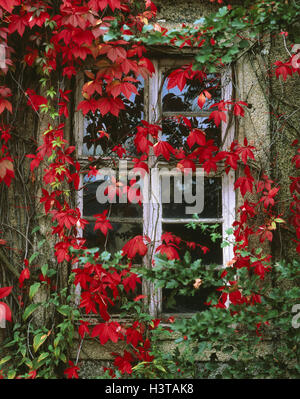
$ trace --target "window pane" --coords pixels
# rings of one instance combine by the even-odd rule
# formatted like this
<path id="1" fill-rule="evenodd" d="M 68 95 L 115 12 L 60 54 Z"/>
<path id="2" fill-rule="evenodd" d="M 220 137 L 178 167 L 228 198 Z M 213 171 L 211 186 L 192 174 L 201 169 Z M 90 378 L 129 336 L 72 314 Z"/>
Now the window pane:
<path id="1" fill-rule="evenodd" d="M 167 199 L 170 190 L 170 202 L 171 203 L 162 203 L 162 213 L 164 218 L 191 218 L 193 213 L 197 213 L 200 218 L 222 218 L 222 178 L 220 177 L 204 178 L 204 202 L 203 211 L 199 213 L 197 212 L 187 213 L 187 207 L 193 207 L 197 209 L 199 205 L 200 190 L 203 189 L 202 185 L 198 184 L 195 177 L 192 178 L 192 186 L 188 184 L 180 184 L 180 179 L 170 175 L 170 189 L 167 189 L 168 181 L 164 176 L 161 181 L 166 184 L 161 184 L 162 198 Z M 190 192 L 193 197 L 197 196 L 197 200 L 191 203 L 187 203 L 185 199 Z M 180 196 L 181 193 L 181 203 L 175 203 L 175 195 Z M 184 177 L 181 176 L 183 182 Z"/>
<path id="2" fill-rule="evenodd" d="M 122 250 L 123 246 L 132 238 L 137 235 L 143 235 L 143 228 L 142 223 L 125 223 L 111 222 L 113 230 L 108 230 L 107 237 L 99 230 L 94 231 L 95 223 L 91 221 L 85 228 L 83 236 L 87 241 L 86 245 L 89 248 L 93 248 L 95 247 L 100 248 L 101 251 L 107 251 L 113 253 Z M 134 260 L 136 261 L 138 258 L 137 256 Z"/>
<path id="3" fill-rule="evenodd" d="M 202 81 L 198 79 L 187 80 L 186 85 L 181 92 L 177 86 L 168 90 L 169 77 L 165 78 L 162 90 L 162 106 L 163 112 L 200 112 L 208 109 L 213 104 L 220 101 L 221 95 L 220 82 L 220 78 L 213 74 L 208 74 L 206 80 Z M 212 97 L 206 101 L 202 109 L 198 106 L 197 101 L 198 97 L 205 89 L 210 93 Z"/>
<path id="4" fill-rule="evenodd" d="M 162 124 L 162 139 L 167 141 L 175 148 L 179 148 L 186 145 L 186 141 L 192 129 L 200 129 L 205 133 L 206 137 L 206 141 L 213 140 L 215 145 L 219 146 L 221 143 L 221 129 L 215 127 L 214 122 L 206 117 L 189 117 L 185 118 L 189 121 L 190 125 L 191 126 L 187 127 L 183 120 L 177 117 L 168 117 L 164 116 Z"/>
<path id="5" fill-rule="evenodd" d="M 216 290 L 215 287 L 207 287 L 205 288 L 201 287 L 196 291 L 194 296 L 174 295 L 170 289 L 164 289 L 163 292 L 162 302 L 163 306 L 163 312 L 170 313 L 189 313 L 202 311 L 207 309 L 209 307 L 205 303 L 208 297 Z M 191 292 L 194 289 L 191 283 Z"/>
<path id="6" fill-rule="evenodd" d="M 84 178 L 83 199 L 83 216 L 92 216 L 104 212 L 107 208 L 109 211 L 109 215 L 112 217 L 124 217 L 131 218 L 142 217 L 143 213 L 143 209 L 141 205 L 132 203 L 126 200 L 126 196 L 122 197 L 128 203 L 119 203 L 119 196 L 115 195 L 112 200 L 109 199 L 107 194 L 107 203 L 100 203 L 97 199 L 102 186 L 101 192 L 106 197 L 105 189 L 111 180 L 110 176 L 105 176 L 105 181 L 94 178 L 96 177 L 90 178 L 86 177 Z M 98 194 L 96 198 L 96 192 L 99 187 Z M 115 203 L 110 202 L 115 200 Z M 112 191 L 113 194 L 113 188 Z"/>
<path id="7" fill-rule="evenodd" d="M 221 247 L 220 247 L 222 239 L 218 238 L 214 244 L 208 232 L 202 232 L 200 228 L 194 230 L 186 227 L 182 224 L 163 224 L 163 232 L 170 232 L 184 240 L 190 242 L 194 242 L 210 249 L 205 255 L 202 248 L 198 247 L 194 250 L 189 250 L 192 258 L 192 262 L 198 259 L 202 259 L 203 267 L 210 264 L 221 265 L 223 262 L 223 256 Z M 195 282 L 191 282 L 191 291 L 195 292 L 195 296 L 180 295 L 173 290 L 167 289 L 163 289 L 163 298 L 162 303 L 164 312 L 174 313 L 181 312 L 191 312 L 204 310 L 208 307 L 204 303 L 209 295 L 215 291 L 216 287 L 201 287 L 197 290 L 194 289 L 193 284 Z M 187 250 L 187 245 L 182 242 L 177 250 L 179 254 L 180 258 L 182 258 Z M 215 234 L 222 235 L 222 227 L 221 225 L 215 229 Z"/>
<path id="8" fill-rule="evenodd" d="M 187 250 L 191 252 L 192 262 L 198 259 L 202 259 L 202 263 L 205 265 L 215 264 L 216 265 L 221 265 L 223 262 L 223 252 L 221 246 L 222 238 L 222 227 L 221 223 L 216 229 L 215 234 L 219 234 L 220 238 L 216 238 L 215 242 L 213 242 L 209 231 L 202 232 L 200 226 L 195 229 L 191 228 L 187 228 L 184 224 L 180 223 L 163 223 L 163 232 L 169 232 L 176 236 L 181 238 L 182 241 L 179 245 L 179 249 L 176 248 L 180 258 L 182 258 Z M 190 243 L 193 242 L 202 246 L 209 249 L 208 251 L 204 250 L 199 246 L 192 250 L 189 249 L 186 243 Z"/>
<path id="9" fill-rule="evenodd" d="M 127 155 L 136 155 L 135 148 L 133 141 L 136 127 L 144 117 L 144 79 L 139 76 L 139 81 L 135 84 L 137 88 L 139 95 L 132 95 L 129 99 L 122 97 L 126 109 L 120 111 L 117 117 L 109 113 L 103 116 L 102 116 L 98 110 L 95 114 L 88 113 L 84 120 L 83 155 L 91 155 L 98 156 L 102 155 L 107 156 L 111 155 L 111 149 L 115 146 L 120 144 L 124 146 L 127 151 Z M 107 133 L 109 137 L 101 136 L 100 130 Z"/>

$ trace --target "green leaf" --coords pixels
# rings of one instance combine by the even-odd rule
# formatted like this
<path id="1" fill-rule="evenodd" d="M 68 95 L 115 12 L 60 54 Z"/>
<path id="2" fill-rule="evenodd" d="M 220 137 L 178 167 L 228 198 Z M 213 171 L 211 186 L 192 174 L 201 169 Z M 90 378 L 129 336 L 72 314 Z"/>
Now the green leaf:
<path id="1" fill-rule="evenodd" d="M 280 218 L 276 218 L 273 220 L 277 223 L 284 223 L 286 222 L 282 219 Z"/>
<path id="2" fill-rule="evenodd" d="M 241 40 L 239 43 L 239 47 L 243 49 L 246 48 L 248 48 L 250 44 L 248 40 Z"/>
<path id="3" fill-rule="evenodd" d="M 172 280 L 166 283 L 166 289 L 171 289 L 176 288 L 180 285 L 179 284 L 177 281 L 173 280 Z"/>
<path id="4" fill-rule="evenodd" d="M 166 371 L 164 367 L 160 365 L 156 365 L 156 368 L 161 371 L 165 373 L 166 373 Z"/>
<path id="5" fill-rule="evenodd" d="M 227 6 L 223 6 L 225 7 L 220 8 L 218 12 L 218 15 L 222 17 L 223 17 L 228 13 L 228 9 Z"/>
<path id="6" fill-rule="evenodd" d="M 230 243 L 226 241 L 225 241 L 221 243 L 221 248 L 224 248 L 230 246 Z"/>
<path id="7" fill-rule="evenodd" d="M 48 264 L 46 264 L 41 267 L 41 271 L 44 278 L 47 274 L 48 268 Z"/>
<path id="8" fill-rule="evenodd" d="M 44 352 L 39 356 L 37 361 L 40 362 L 46 359 L 49 355 L 49 354 L 48 352 Z"/>
<path id="9" fill-rule="evenodd" d="M 42 304 L 38 303 L 32 303 L 34 304 L 30 304 L 24 311 L 23 316 L 23 320 L 26 321 L 31 314 Z"/>
<path id="10" fill-rule="evenodd" d="M 10 370 L 7 375 L 7 378 L 10 379 L 14 379 L 16 375 L 16 371 L 12 370 Z"/>
<path id="11" fill-rule="evenodd" d="M 3 358 L 0 360 L 0 365 L 4 364 L 5 363 L 11 359 L 11 356 L 7 356 Z"/>
<path id="12" fill-rule="evenodd" d="M 32 300 L 33 297 L 37 292 L 41 285 L 41 283 L 37 282 L 35 283 L 34 284 L 30 286 L 29 297 Z"/>
<path id="13" fill-rule="evenodd" d="M 38 242 L 38 248 L 39 250 L 46 241 L 46 239 L 42 239 L 42 240 Z"/>
<path id="14" fill-rule="evenodd" d="M 37 226 L 33 228 L 32 233 L 33 234 L 36 232 L 40 230 L 40 226 Z"/>
<path id="15" fill-rule="evenodd" d="M 33 263 L 31 262 L 40 254 L 38 252 L 34 252 L 29 259 L 29 264 Z"/>
<path id="16" fill-rule="evenodd" d="M 36 353 L 37 351 L 41 345 L 45 342 L 48 336 L 47 334 L 43 333 L 39 333 L 34 337 L 33 344 L 33 348 Z"/>
<path id="17" fill-rule="evenodd" d="M 67 361 L 67 359 L 64 353 L 61 353 L 60 358 L 65 364 Z"/>
<path id="18" fill-rule="evenodd" d="M 70 307 L 67 305 L 63 305 L 58 308 L 57 309 L 58 312 L 65 316 L 68 316 L 70 313 Z"/>

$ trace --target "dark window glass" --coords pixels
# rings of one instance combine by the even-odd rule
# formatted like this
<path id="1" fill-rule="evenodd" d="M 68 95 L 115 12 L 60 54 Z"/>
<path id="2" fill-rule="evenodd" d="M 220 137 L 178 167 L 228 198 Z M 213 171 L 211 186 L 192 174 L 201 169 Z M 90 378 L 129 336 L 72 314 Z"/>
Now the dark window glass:
<path id="1" fill-rule="evenodd" d="M 193 176 L 192 183 L 192 187 L 186 183 L 184 187 L 180 182 L 180 179 L 170 175 L 170 203 L 163 203 L 162 206 L 164 218 L 191 218 L 193 214 L 187 214 L 187 207 L 195 207 L 196 201 L 189 204 L 185 201 L 183 190 L 191 191 L 193 196 L 199 196 L 202 187 L 197 187 L 198 193 L 196 190 L 196 178 Z M 221 177 L 204 177 L 204 204 L 203 211 L 197 214 L 199 218 L 222 218 L 222 181 Z M 176 192 L 181 193 L 182 203 L 174 203 L 174 194 L 175 192 L 174 185 L 176 185 Z M 163 193 L 166 189 L 166 185 L 162 184 L 161 188 L 163 197 Z M 184 182 L 184 177 L 181 175 L 182 182 Z"/>
<path id="2" fill-rule="evenodd" d="M 111 149 L 117 145 L 122 145 L 127 151 L 127 155 L 136 155 L 135 148 L 133 141 L 136 132 L 136 128 L 144 117 L 144 80 L 141 76 L 136 84 L 139 95 L 132 94 L 132 95 L 129 99 L 122 97 L 126 109 L 120 111 L 117 117 L 109 113 L 103 116 L 98 111 L 94 114 L 88 113 L 85 118 L 84 123 L 83 155 L 106 156 L 112 155 Z M 103 131 L 109 134 L 108 138 L 104 136 L 101 139 L 101 133 L 98 132 Z"/>
<path id="3" fill-rule="evenodd" d="M 84 233 L 84 237 L 87 241 L 86 245 L 90 248 L 99 247 L 101 251 L 106 251 L 112 253 L 122 250 L 123 246 L 132 238 L 137 235 L 143 235 L 143 228 L 142 223 L 127 223 L 111 222 L 113 230 L 109 229 L 106 237 L 100 230 L 94 230 L 95 224 L 94 222 L 90 222 L 85 228 Z"/>
<path id="4" fill-rule="evenodd" d="M 220 128 L 216 128 L 213 121 L 205 117 L 189 117 L 185 118 L 189 121 L 190 126 L 186 126 L 183 118 L 164 116 L 162 124 L 162 139 L 167 141 L 175 148 L 179 148 L 187 145 L 186 141 L 192 129 L 199 129 L 204 132 L 206 137 L 206 141 L 213 140 L 213 145 L 219 146 L 221 143 L 221 132 Z M 185 147 L 188 149 L 190 147 Z"/>
<path id="5" fill-rule="evenodd" d="M 169 232 L 179 237 L 183 240 L 189 242 L 193 242 L 209 249 L 204 255 L 203 248 L 197 247 L 193 250 L 190 250 L 185 243 L 180 243 L 177 250 L 181 259 L 183 258 L 186 251 L 188 250 L 191 254 L 192 262 L 198 259 L 202 259 L 203 268 L 206 265 L 221 265 L 223 262 L 223 255 L 221 247 L 222 226 L 216 227 L 214 234 L 218 235 L 221 238 L 216 238 L 215 243 L 208 232 L 202 232 L 200 228 L 194 229 L 187 228 L 182 224 L 163 224 L 163 232 Z M 211 293 L 215 292 L 215 287 L 200 287 L 197 291 L 193 287 L 193 282 L 190 283 L 190 289 L 196 294 L 193 296 L 183 295 L 179 295 L 177 291 L 169 289 L 163 289 L 163 311 L 170 313 L 184 313 L 204 310 L 208 307 L 204 304 Z"/>
<path id="6" fill-rule="evenodd" d="M 84 216 L 92 216 L 96 214 L 103 213 L 107 209 L 109 210 L 108 214 L 112 217 L 118 217 L 135 218 L 143 216 L 143 209 L 141 205 L 129 202 L 125 194 L 121 197 L 124 203 L 120 203 L 120 197 L 116 194 L 110 201 L 109 197 L 107 203 L 100 203 L 97 199 L 96 193 L 99 186 L 102 185 L 103 188 L 102 193 L 107 185 L 111 183 L 111 178 L 108 176 L 104 176 L 105 180 L 96 180 L 96 177 L 90 178 L 85 178 L 84 181 L 85 184 L 83 190 L 83 212 Z M 116 203 L 110 202 L 112 201 Z"/>
<path id="7" fill-rule="evenodd" d="M 164 82 L 162 90 L 162 106 L 163 112 L 199 112 L 208 110 L 211 105 L 219 101 L 221 96 L 220 83 L 220 79 L 218 76 L 211 74 L 207 75 L 207 79 L 202 81 L 198 79 L 187 80 L 186 85 L 181 92 L 177 86 L 168 90 L 169 79 L 165 73 L 164 78 Z M 205 89 L 210 93 L 212 97 L 206 101 L 202 109 L 198 106 L 197 100 L 199 96 Z"/>

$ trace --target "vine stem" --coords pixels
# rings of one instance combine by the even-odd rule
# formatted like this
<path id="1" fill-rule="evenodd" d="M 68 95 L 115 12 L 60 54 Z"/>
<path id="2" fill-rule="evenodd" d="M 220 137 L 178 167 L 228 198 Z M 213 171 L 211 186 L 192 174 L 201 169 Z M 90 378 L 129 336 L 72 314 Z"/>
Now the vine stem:
<path id="1" fill-rule="evenodd" d="M 75 365 L 77 366 L 79 359 L 80 354 L 82 347 L 82 343 L 83 345 L 84 338 L 82 338 L 80 342 L 76 357 Z"/>

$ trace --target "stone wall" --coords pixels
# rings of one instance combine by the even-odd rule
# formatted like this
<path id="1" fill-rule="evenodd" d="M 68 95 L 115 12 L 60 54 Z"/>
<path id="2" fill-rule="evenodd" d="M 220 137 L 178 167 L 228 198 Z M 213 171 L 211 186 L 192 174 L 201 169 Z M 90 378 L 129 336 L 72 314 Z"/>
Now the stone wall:
<path id="1" fill-rule="evenodd" d="M 270 46 L 270 41 L 266 39 L 264 43 L 250 55 L 245 55 L 233 66 L 234 88 L 238 100 L 247 101 L 252 107 L 246 110 L 245 118 L 239 118 L 239 122 L 235 124 L 235 137 L 242 143 L 245 136 L 252 143 L 258 147 L 258 158 L 268 171 L 270 158 L 269 154 L 270 142 L 270 114 L 268 101 L 269 91 L 269 81 L 265 81 L 264 74 L 266 66 L 264 63 L 269 58 Z M 196 20 L 216 10 L 216 5 L 203 0 L 161 0 L 157 2 L 158 8 L 157 22 L 161 25 L 170 29 L 177 28 L 184 24 L 191 24 Z M 94 378 L 96 373 L 101 373 L 101 365 L 105 365 L 112 360 L 111 352 L 116 351 L 117 348 L 122 349 L 122 344 L 108 344 L 103 347 L 90 339 L 86 339 L 81 349 L 80 361 L 81 369 L 80 373 L 83 378 Z M 162 342 L 162 351 L 170 351 L 174 346 L 174 340 L 170 339 Z M 223 354 L 218 354 L 218 359 L 224 362 L 228 358 Z M 73 356 L 76 360 L 78 347 L 74 348 Z M 241 204 L 241 198 L 237 193 L 237 205 Z M 268 349 L 262 347 L 262 352 Z"/>

